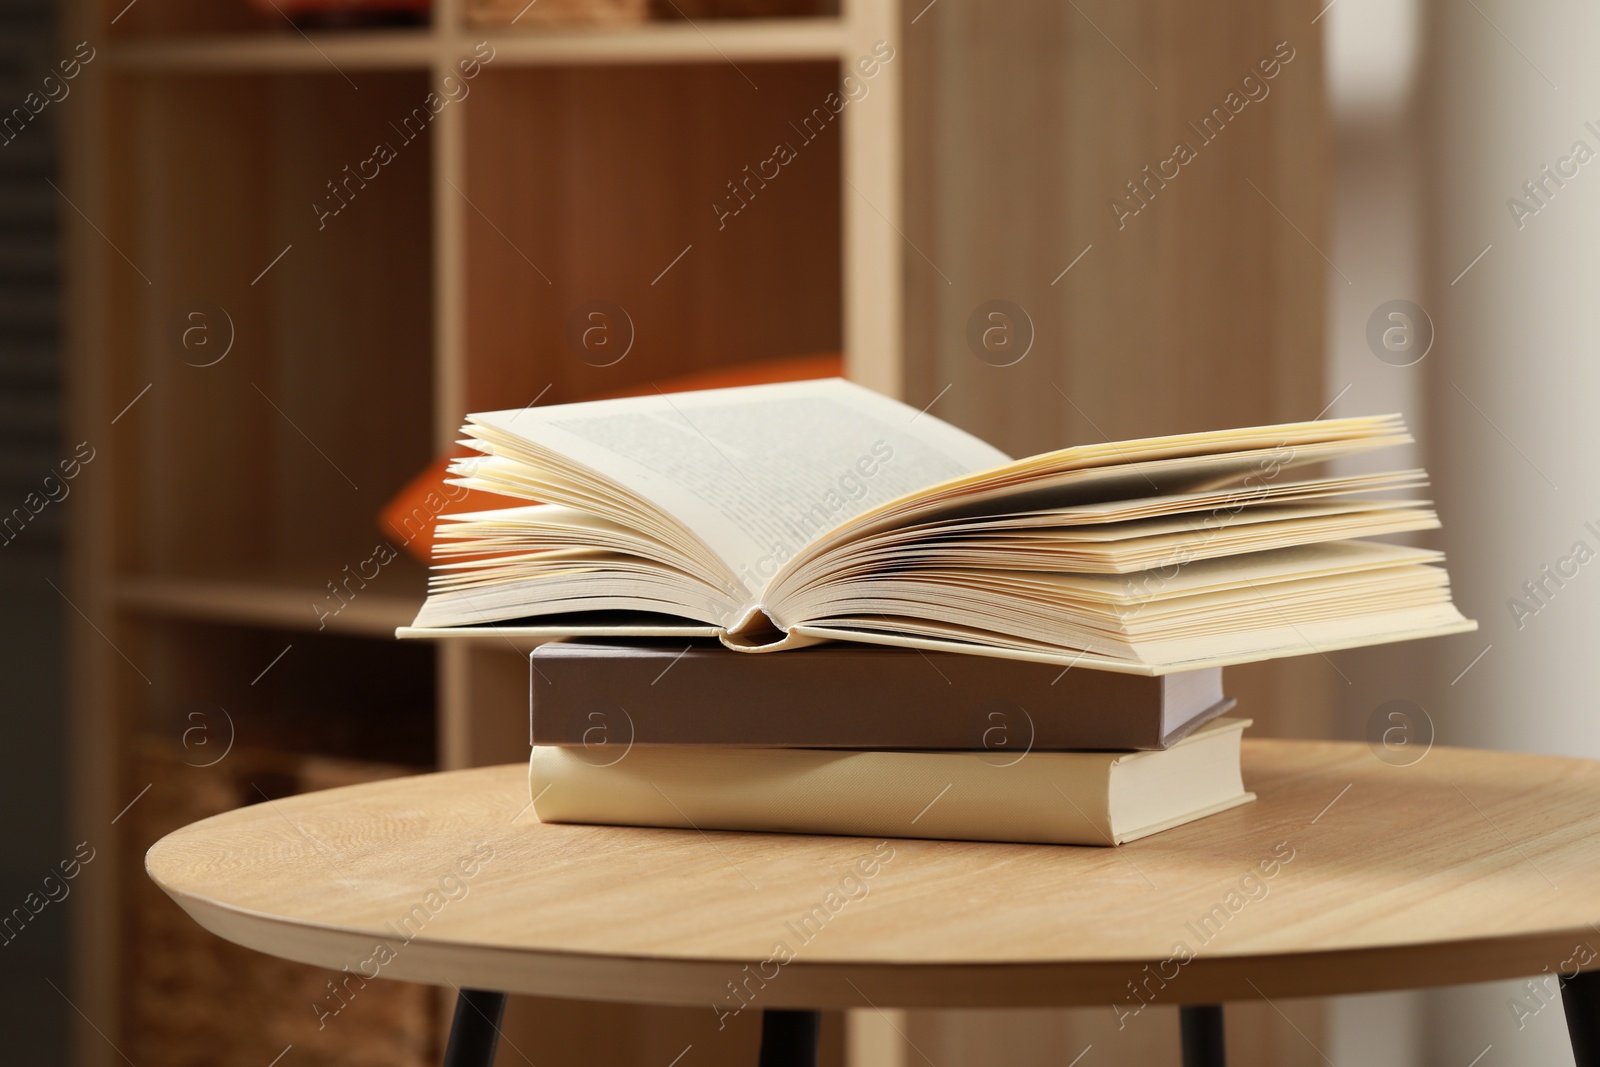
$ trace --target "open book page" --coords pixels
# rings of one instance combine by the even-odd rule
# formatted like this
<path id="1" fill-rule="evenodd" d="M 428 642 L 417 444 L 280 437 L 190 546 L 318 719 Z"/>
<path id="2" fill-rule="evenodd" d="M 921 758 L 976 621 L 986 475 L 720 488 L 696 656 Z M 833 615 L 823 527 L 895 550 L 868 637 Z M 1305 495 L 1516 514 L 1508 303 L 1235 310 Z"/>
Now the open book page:
<path id="1" fill-rule="evenodd" d="M 1427 501 L 1371 497 L 1367 494 L 1417 487 L 1427 480 L 1420 470 L 1384 474 L 1326 478 L 1097 503 L 1018 512 L 986 513 L 917 521 L 864 533 L 808 557 L 773 583 L 772 602 L 779 605 L 820 582 L 843 580 L 888 564 L 926 563 L 1032 570 L 1128 571 L 1161 567 L 1197 559 L 1343 538 L 1366 537 L 1433 528 L 1439 523 Z M 1087 548 L 1086 542 L 1099 542 L 1109 547 Z"/>
<path id="2" fill-rule="evenodd" d="M 1412 441 L 1398 415 L 1317 421 L 1079 446 L 1017 460 L 998 468 L 965 475 L 867 510 L 825 535 L 792 559 L 772 585 L 782 590 L 792 574 L 818 555 L 869 533 L 942 518 L 1013 513 L 1132 498 L 1186 494 L 1242 481 L 1244 490 L 1273 482 L 1281 471 Z"/>
<path id="3" fill-rule="evenodd" d="M 795 606 L 805 615 L 797 630 L 803 634 L 928 647 L 918 641 L 955 642 L 993 654 L 999 648 L 1057 662 L 1114 663 L 1145 673 L 1292 654 L 1297 643 L 1301 651 L 1366 644 L 1396 632 L 1414 636 L 1473 628 L 1450 604 L 1448 582 L 1434 551 L 1350 540 L 1195 562 L 1167 574 L 1111 575 L 1009 572 L 974 568 L 910 567 L 877 577 L 815 588 Z"/>
<path id="4" fill-rule="evenodd" d="M 732 608 L 724 601 L 719 601 L 702 585 L 657 562 L 625 554 L 609 554 L 587 549 L 562 549 L 525 554 L 498 560 L 487 566 L 458 563 L 437 566 L 429 596 L 417 618 L 417 627 L 488 624 L 541 615 L 624 610 L 717 624 Z"/>
<path id="5" fill-rule="evenodd" d="M 1401 533 L 1438 525 L 1429 502 L 1393 496 L 1426 484 L 1422 471 L 1321 478 L 1280 473 L 1410 440 L 1397 416 L 1320 421 L 1082 446 L 1015 461 L 932 417 L 836 379 L 475 415 L 468 430 L 486 456 L 461 464 L 466 485 L 518 494 L 543 504 L 450 518 L 440 525 L 440 563 L 414 632 L 487 624 L 501 637 L 594 632 L 678 632 L 710 626 L 728 646 L 763 653 L 831 637 L 1076 663 L 1151 674 L 1471 629 L 1453 606 L 1437 552 L 1352 539 Z"/>
<path id="6" fill-rule="evenodd" d="M 1436 552 L 1364 541 L 1341 541 L 1196 561 L 1166 573 L 1146 572 L 1128 575 L 1015 571 L 930 565 L 906 567 L 845 583 L 819 585 L 794 605 L 804 616 L 781 623 L 854 624 L 876 629 L 902 628 L 915 619 L 950 623 L 1106 653 L 1143 641 L 1175 639 L 1191 633 L 1227 632 L 1418 603 L 1449 602 L 1446 572 L 1435 566 Z"/>
<path id="7" fill-rule="evenodd" d="M 802 615 L 779 622 L 798 623 L 838 614 L 841 605 L 858 596 L 870 596 L 881 581 L 947 583 L 954 587 L 1021 596 L 1042 595 L 1052 601 L 1082 606 L 1089 611 L 1103 605 L 1106 618 L 1123 622 L 1159 608 L 1159 604 L 1193 596 L 1223 592 L 1248 592 L 1253 596 L 1278 583 L 1380 572 L 1406 566 L 1419 567 L 1443 562 L 1442 553 L 1428 549 L 1366 541 L 1338 541 L 1251 553 L 1238 556 L 1180 562 L 1166 568 L 1129 574 L 1102 574 L 1056 571 L 1010 572 L 984 568 L 956 568 L 933 565 L 902 568 L 879 579 L 863 579 L 844 589 L 821 582 L 791 604 Z M 952 609 L 943 601 L 918 607 L 914 613 L 943 618 Z"/>
<path id="8" fill-rule="evenodd" d="M 691 576 L 708 587 L 721 588 L 720 567 L 711 568 L 671 537 L 650 537 L 638 526 L 615 522 L 577 508 L 546 504 L 481 512 L 439 516 L 433 552 L 435 560 L 464 559 L 464 564 L 437 563 L 434 570 L 441 575 L 451 568 L 492 571 L 503 565 L 516 569 L 519 560 L 530 553 L 545 555 L 567 549 L 580 548 L 592 552 L 621 554 L 636 560 L 649 560 Z"/>
<path id="9" fill-rule="evenodd" d="M 809 541 L 868 509 L 921 488 L 1008 461 L 1004 453 L 934 417 L 842 380 L 835 379 L 473 414 L 468 432 L 491 440 L 496 453 L 537 467 L 557 456 L 625 491 L 711 549 L 754 602 L 769 577 Z M 518 455 L 518 441 L 532 445 Z"/>
<path id="10" fill-rule="evenodd" d="M 488 511 L 441 515 L 433 549 L 434 558 L 489 555 L 580 546 L 611 549 L 663 560 L 688 570 L 697 562 L 671 543 L 648 536 L 635 526 L 619 523 L 582 509 L 552 504 L 536 504 Z"/>
<path id="11" fill-rule="evenodd" d="M 1145 495 L 1032 510 L 984 509 L 987 513 L 926 520 L 892 527 L 888 537 L 911 531 L 939 532 L 984 527 L 1062 526 L 1113 524 L 1147 517 L 1180 515 L 1213 516 L 1237 513 L 1240 509 L 1283 502 L 1315 501 L 1337 497 L 1368 496 L 1426 487 L 1427 477 L 1424 471 L 1414 469 L 1365 475 L 1260 482 L 1248 487 L 1235 485 L 1192 492 L 1158 496 Z"/>
<path id="12" fill-rule="evenodd" d="M 1031 571 L 1050 570 L 1124 574 L 1169 567 L 1191 561 L 1349 538 L 1369 537 L 1438 528 L 1439 522 L 1431 510 L 1421 505 L 1292 505 L 1246 512 L 1202 529 L 1181 518 L 1159 518 L 1099 526 L 975 531 L 934 540 L 911 539 L 870 543 L 857 551 L 833 553 L 826 572 L 811 566 L 812 581 L 834 581 L 908 566 L 931 565 Z"/>
<path id="13" fill-rule="evenodd" d="M 1477 623 L 1464 617 L 1450 604 L 1437 604 L 1296 626 L 1280 626 L 1230 637 L 1223 634 L 1207 642 L 1214 645 L 1227 641 L 1228 649 L 1208 650 L 1191 644 L 1182 649 L 1164 649 L 1160 652 L 1187 652 L 1192 658 L 1168 659 L 1134 659 L 1124 652 L 1113 654 L 1063 650 L 1056 645 L 1004 636 L 998 639 L 984 630 L 967 630 L 948 624 L 911 624 L 897 631 L 874 631 L 830 624 L 805 624 L 795 628 L 795 635 L 803 639 L 858 642 L 929 651 L 973 653 L 1006 659 L 1057 664 L 1067 669 L 1092 669 L 1155 676 L 1213 668 L 1279 658 L 1434 637 L 1477 630 Z"/>

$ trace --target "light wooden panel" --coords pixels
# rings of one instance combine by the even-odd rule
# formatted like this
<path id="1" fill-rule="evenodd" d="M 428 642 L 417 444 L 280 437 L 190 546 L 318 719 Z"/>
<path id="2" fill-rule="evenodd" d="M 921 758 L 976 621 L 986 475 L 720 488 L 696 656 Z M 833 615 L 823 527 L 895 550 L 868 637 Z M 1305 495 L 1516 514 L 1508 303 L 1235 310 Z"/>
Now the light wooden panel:
<path id="1" fill-rule="evenodd" d="M 322 74 L 332 65 L 351 74 L 364 69 L 424 68 L 434 61 L 450 65 L 486 40 L 493 44 L 496 63 L 503 67 L 621 65 L 651 63 L 738 64 L 802 60 L 837 60 L 848 36 L 845 21 L 831 18 L 761 19 L 678 20 L 656 20 L 603 28 L 544 26 L 535 31 L 470 28 L 457 33 L 417 28 L 309 32 L 315 47 L 285 26 L 281 32 L 249 33 L 205 32 L 143 35 L 117 39 L 110 62 L 122 68 L 172 71 L 291 70 Z"/>
<path id="2" fill-rule="evenodd" d="M 947 383 L 955 383 L 935 411 L 972 427 L 1013 452 L 1031 451 L 1077 441 L 1315 416 L 1320 408 L 1322 286 L 1327 266 L 1313 245 L 1322 234 L 1326 152 L 1315 5 L 1233 2 L 1222 10 L 1165 1 L 1123 6 L 1103 1 L 1056 8 L 1016 2 L 934 8 L 904 30 L 907 88 L 907 239 L 928 258 L 907 249 L 909 400 L 929 399 Z M 1006 298 L 1028 309 L 1037 332 L 1032 352 L 1014 367 L 992 368 L 974 357 L 963 336 L 970 311 L 990 298 Z M 1266 99 L 1248 105 L 1211 145 L 1203 145 L 1186 123 L 1198 120 L 1286 39 L 1296 56 L 1270 83 Z M 1120 230 L 1109 205 L 1145 167 L 1169 156 L 1180 138 L 1197 145 L 1197 156 Z M 1064 277 L 1059 274 L 1090 244 L 1093 248 Z"/>
<path id="3" fill-rule="evenodd" d="M 904 63 L 896 63 L 901 11 L 899 0 L 847 0 L 849 38 L 843 56 L 846 67 L 854 68 L 854 78 L 871 90 L 846 115 L 843 209 L 846 268 L 844 339 L 847 376 L 853 381 L 904 400 L 906 348 L 903 259 L 911 251 L 903 244 L 904 202 L 904 127 L 906 71 Z M 889 55 L 873 79 L 862 79 L 860 63 Z"/>
<path id="4" fill-rule="evenodd" d="M 833 64 L 716 64 L 704 66 L 488 71 L 479 77 L 467 115 L 468 378 L 465 401 L 469 410 L 524 405 L 553 383 L 541 403 L 569 400 L 737 361 L 839 349 L 839 132 L 836 119 L 808 144 L 791 128 L 823 105 L 836 83 Z M 608 300 L 626 310 L 635 330 L 632 350 L 615 366 L 596 368 L 579 359 L 564 340 L 570 314 L 592 300 Z M 794 144 L 797 157 L 761 187 L 741 213 L 720 223 L 713 204 L 735 205 L 726 185 L 755 171 L 781 141 Z"/>
<path id="5" fill-rule="evenodd" d="M 1322 408 L 1327 147 L 1317 3 L 1244 0 L 1199 7 L 1166 0 L 1130 5 L 1101 0 L 1055 6 L 1005 0 L 981 5 L 907 5 L 902 26 L 905 87 L 906 400 L 920 407 L 946 391 L 931 410 L 1018 454 L 1087 441 L 1316 417 Z M 1104 1022 L 1090 1012 L 942 1019 L 913 1014 L 910 1025 L 924 1051 L 943 1067 L 987 1062 L 982 1035 L 1003 1030 L 1015 1064 L 1070 1060 Z M 1322 656 L 1228 669 L 1227 686 L 1256 724 L 1253 735 L 1326 736 L 1337 671 Z M 991 366 L 973 354 L 966 337 L 968 319 L 980 304 L 996 298 L 1020 305 L 1033 320 L 1033 348 L 1014 366 Z M 1235 1009 L 1228 1020 L 1235 1064 L 1319 1062 L 1276 1013 Z M 1209 144 L 1188 127 L 1217 106 L 1284 41 L 1295 55 Z M 1180 139 L 1196 151 L 1165 186 L 1152 182 L 1148 204 L 1119 222 L 1109 203 L 1173 152 Z M 1149 1050 L 1122 1042 L 1096 1046 L 1094 1063 L 1149 1063 Z M 1317 1035 L 1320 1009 L 1311 1001 L 1295 1009 L 1302 1029 Z M 1159 1059 L 1175 1057 L 1175 1036 L 1165 1032 Z"/>
<path id="6" fill-rule="evenodd" d="M 945 391 L 932 410 L 1018 455 L 1083 441 L 1316 417 L 1322 409 L 1322 345 L 1327 145 L 1316 7 L 1235 1 L 1224 10 L 1163 3 L 1045 8 L 1019 3 L 937 6 L 905 28 L 907 400 L 920 407 Z M 1318 736 L 1329 726 L 1325 689 L 1342 681 L 1321 656 L 1229 670 L 1229 683 L 1263 734 Z M 967 321 L 982 302 L 1005 299 L 1024 308 L 1034 325 L 1033 349 L 1014 366 L 994 367 L 976 357 L 966 341 Z M 1225 99 L 1282 41 L 1295 58 L 1207 145 L 1188 127 Z M 1109 203 L 1183 139 L 1196 146 L 1196 156 L 1120 229 Z"/>

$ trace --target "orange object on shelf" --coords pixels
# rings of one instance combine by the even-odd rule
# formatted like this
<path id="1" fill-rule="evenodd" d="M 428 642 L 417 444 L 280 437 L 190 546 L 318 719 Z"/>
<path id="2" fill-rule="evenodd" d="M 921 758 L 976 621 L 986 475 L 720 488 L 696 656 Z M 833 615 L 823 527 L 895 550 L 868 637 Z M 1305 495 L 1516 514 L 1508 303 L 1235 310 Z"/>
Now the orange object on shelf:
<path id="1" fill-rule="evenodd" d="M 439 516 L 527 504 L 526 500 L 473 490 L 447 483 L 449 462 L 474 453 L 459 446 L 435 460 L 410 480 L 380 512 L 380 528 L 385 536 L 424 563 L 430 562 L 434 526 Z M 658 390 L 668 393 L 843 376 L 843 359 L 840 354 L 826 353 L 747 363 L 686 374 L 666 381 L 603 393 L 586 399 L 608 399 L 649 394 Z"/>
<path id="2" fill-rule="evenodd" d="M 468 489 L 447 482 L 449 464 L 454 459 L 473 454 L 469 449 L 457 447 L 433 461 L 403 486 L 380 513 L 380 529 L 386 538 L 424 563 L 430 563 L 434 526 L 440 514 L 460 513 L 516 506 L 528 501 Z"/>
<path id="3" fill-rule="evenodd" d="M 609 399 L 646 395 L 658 391 L 670 393 L 844 376 L 842 354 L 822 353 L 736 364 L 677 376 L 666 381 L 644 384 L 620 390 L 607 391 L 584 399 Z"/>

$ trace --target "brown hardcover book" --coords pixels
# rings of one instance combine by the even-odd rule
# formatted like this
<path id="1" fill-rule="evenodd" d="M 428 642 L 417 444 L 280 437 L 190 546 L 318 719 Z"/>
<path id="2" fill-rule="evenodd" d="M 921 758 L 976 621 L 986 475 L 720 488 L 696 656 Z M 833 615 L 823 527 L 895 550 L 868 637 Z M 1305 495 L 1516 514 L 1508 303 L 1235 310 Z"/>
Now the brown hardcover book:
<path id="1" fill-rule="evenodd" d="M 659 640 L 604 641 L 589 639 L 546 643 L 531 653 L 532 744 L 624 750 L 634 744 L 814 748 L 990 751 L 995 759 L 1018 758 L 1027 751 L 1163 749 L 1234 705 L 1222 693 L 1221 668 L 1145 676 L 953 653 L 839 643 L 812 646 L 779 656 L 752 655 L 728 649 L 713 641 Z"/>

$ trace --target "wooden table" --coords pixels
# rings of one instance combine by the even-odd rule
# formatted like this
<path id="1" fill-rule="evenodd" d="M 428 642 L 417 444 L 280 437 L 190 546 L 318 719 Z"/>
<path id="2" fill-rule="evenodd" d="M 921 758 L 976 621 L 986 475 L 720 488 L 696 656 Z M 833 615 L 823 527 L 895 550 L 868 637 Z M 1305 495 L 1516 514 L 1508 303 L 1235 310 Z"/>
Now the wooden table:
<path id="1" fill-rule="evenodd" d="M 196 823 L 160 840 L 147 855 L 149 875 L 207 930 L 256 950 L 333 969 L 461 988 L 446 1065 L 490 1064 L 505 993 L 764 1010 L 762 1064 L 804 1063 L 814 1058 L 817 1008 L 1101 1006 L 1129 1018 L 1149 1003 L 1182 1005 L 1185 1063 L 1221 1063 L 1221 1001 L 1353 993 L 1557 974 L 1579 1065 L 1600 1067 L 1600 970 L 1600 905 L 1600 762 L 1437 748 L 1408 768 L 1381 763 L 1363 743 L 1245 741 L 1245 777 L 1259 801 L 1116 849 L 726 833 L 540 824 L 529 806 L 525 768 L 508 766 L 387 780 L 255 805 Z"/>

